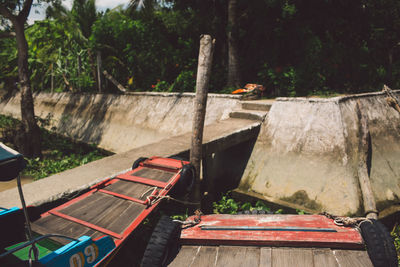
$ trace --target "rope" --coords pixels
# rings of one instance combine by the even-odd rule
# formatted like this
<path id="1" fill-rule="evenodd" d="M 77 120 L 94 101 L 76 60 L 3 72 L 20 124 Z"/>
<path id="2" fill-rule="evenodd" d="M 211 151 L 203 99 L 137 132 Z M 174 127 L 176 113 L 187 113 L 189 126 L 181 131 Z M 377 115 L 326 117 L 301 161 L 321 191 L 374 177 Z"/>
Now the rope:
<path id="1" fill-rule="evenodd" d="M 388 86 L 384 85 L 382 91 L 386 93 L 388 97 L 387 96 L 386 100 L 389 106 L 393 107 L 395 109 L 399 112 L 400 112 L 400 106 L 399 102 L 397 98 L 392 92 L 392 91 Z"/>
<path id="2" fill-rule="evenodd" d="M 201 204 L 198 202 L 190 202 L 177 199 L 174 198 L 168 195 L 164 196 L 158 196 L 150 202 L 150 205 L 156 204 L 157 203 L 164 199 L 170 200 L 186 205 L 197 205 Z"/>
<path id="3" fill-rule="evenodd" d="M 203 215 L 203 214 L 199 209 L 194 212 L 196 217 L 192 220 L 180 221 L 182 220 L 174 220 L 172 221 L 177 222 L 181 224 L 182 224 L 182 228 L 184 229 L 195 226 L 201 222 L 201 215 Z"/>
<path id="4" fill-rule="evenodd" d="M 357 229 L 359 229 L 362 223 L 368 222 L 371 223 L 373 222 L 369 219 L 365 217 L 354 217 L 354 218 L 342 216 L 337 216 L 330 214 L 326 212 L 324 212 L 320 214 L 323 215 L 330 219 L 332 219 L 337 226 L 353 227 Z"/>

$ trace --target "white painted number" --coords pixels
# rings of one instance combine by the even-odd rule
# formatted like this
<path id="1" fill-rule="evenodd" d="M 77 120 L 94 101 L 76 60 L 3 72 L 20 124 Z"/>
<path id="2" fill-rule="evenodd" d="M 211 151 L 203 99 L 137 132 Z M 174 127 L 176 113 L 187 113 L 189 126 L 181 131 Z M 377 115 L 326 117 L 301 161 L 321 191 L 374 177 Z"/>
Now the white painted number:
<path id="1" fill-rule="evenodd" d="M 84 257 L 82 253 L 80 252 L 75 254 L 70 257 L 70 267 L 83 267 L 84 265 Z"/>
<path id="2" fill-rule="evenodd" d="M 89 263 L 89 264 L 94 262 L 98 256 L 98 249 L 96 245 L 94 244 L 87 246 L 84 251 L 85 256 L 87 256 L 87 263 Z"/>
<path id="3" fill-rule="evenodd" d="M 98 256 L 98 248 L 95 244 L 91 244 L 84 249 L 84 253 L 87 258 L 86 257 L 86 262 L 89 264 L 94 263 Z M 84 267 L 85 265 L 85 258 L 82 252 L 80 252 L 75 254 L 70 257 L 70 267 Z"/>

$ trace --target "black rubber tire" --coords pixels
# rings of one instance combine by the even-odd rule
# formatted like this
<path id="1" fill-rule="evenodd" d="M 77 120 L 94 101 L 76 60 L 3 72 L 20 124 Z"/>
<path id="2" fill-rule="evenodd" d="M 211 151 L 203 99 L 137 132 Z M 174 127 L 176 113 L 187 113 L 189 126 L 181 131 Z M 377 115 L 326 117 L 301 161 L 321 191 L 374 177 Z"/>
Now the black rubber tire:
<path id="1" fill-rule="evenodd" d="M 145 157 L 141 157 L 137 159 L 137 161 L 136 159 L 132 165 L 132 170 L 137 168 L 138 166 L 139 168 L 139 164 L 149 158 Z"/>
<path id="2" fill-rule="evenodd" d="M 174 222 L 167 216 L 163 215 L 160 219 L 155 228 L 151 236 L 148 244 L 145 251 L 141 264 L 142 267 L 154 267 L 167 266 L 173 259 L 176 255 L 179 249 L 178 241 L 180 236 L 181 230 L 181 224 Z"/>
<path id="3" fill-rule="evenodd" d="M 398 267 L 397 255 L 393 241 L 393 240 L 385 226 L 380 222 L 375 220 L 371 220 L 371 222 L 367 221 L 361 223 L 360 227 L 362 236 L 366 245 L 368 254 L 372 262 L 375 267 Z"/>
<path id="4" fill-rule="evenodd" d="M 187 164 L 182 167 L 181 175 L 180 173 L 180 178 L 175 187 L 174 193 L 178 196 L 183 196 L 189 193 L 193 190 L 195 182 L 195 170 L 192 164 Z"/>

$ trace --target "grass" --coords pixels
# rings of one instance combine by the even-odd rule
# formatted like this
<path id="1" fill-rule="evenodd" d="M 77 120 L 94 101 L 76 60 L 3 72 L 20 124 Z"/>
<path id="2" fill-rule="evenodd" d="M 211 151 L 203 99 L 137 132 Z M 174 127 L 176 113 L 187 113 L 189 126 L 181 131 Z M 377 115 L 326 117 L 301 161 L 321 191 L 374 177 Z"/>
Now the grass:
<path id="1" fill-rule="evenodd" d="M 102 158 L 111 154 L 92 145 L 88 145 L 80 142 L 76 142 L 70 139 L 49 131 L 41 127 L 42 149 L 43 158 L 26 158 L 27 162 L 27 166 L 22 173 L 22 175 L 31 177 L 36 180 L 70 169 L 77 167 Z M 15 147 L 12 141 L 14 133 L 14 130 L 20 121 L 4 115 L 0 115 L 0 133 L 1 131 L 0 141 L 14 148 Z M 39 125 L 44 126 L 49 122 L 45 120 L 39 120 Z"/>

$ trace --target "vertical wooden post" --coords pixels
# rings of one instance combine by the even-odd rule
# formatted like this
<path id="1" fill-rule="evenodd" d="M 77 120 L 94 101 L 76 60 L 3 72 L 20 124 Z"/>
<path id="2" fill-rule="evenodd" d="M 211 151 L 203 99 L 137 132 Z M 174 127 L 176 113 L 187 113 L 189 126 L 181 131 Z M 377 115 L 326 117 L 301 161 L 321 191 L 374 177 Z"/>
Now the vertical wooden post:
<path id="1" fill-rule="evenodd" d="M 51 68 L 51 93 L 55 92 L 54 91 L 54 63 L 52 63 Z"/>
<path id="2" fill-rule="evenodd" d="M 98 90 L 100 94 L 102 91 L 102 72 L 101 74 L 102 65 L 101 52 L 99 51 L 97 51 L 97 58 L 96 56 L 97 62 L 97 70 L 98 86 Z"/>
<path id="3" fill-rule="evenodd" d="M 194 202 L 201 202 L 200 173 L 202 154 L 202 143 L 204 124 L 206 109 L 208 88 L 211 72 L 212 60 L 215 41 L 211 37 L 210 35 L 202 35 L 200 38 L 200 45 L 198 61 L 198 65 L 196 85 L 196 95 L 194 103 L 194 114 L 192 128 L 192 138 L 190 154 L 190 162 L 195 167 L 196 173 L 196 180 L 194 190 Z"/>
<path id="4" fill-rule="evenodd" d="M 78 71 L 77 69 L 78 75 L 77 84 L 77 88 L 80 93 L 81 89 L 81 71 L 82 65 L 81 56 L 79 53 L 77 56 L 77 63 Z"/>
<path id="5" fill-rule="evenodd" d="M 362 111 L 362 106 L 361 101 L 357 100 L 356 108 L 359 121 L 359 139 L 358 172 L 358 176 L 362 195 L 363 199 L 364 210 L 367 218 L 372 219 L 377 219 L 377 211 L 376 204 L 371 185 L 369 173 L 368 168 L 370 157 L 370 146 L 371 148 L 370 134 L 368 126 L 368 121 L 366 115 Z"/>

